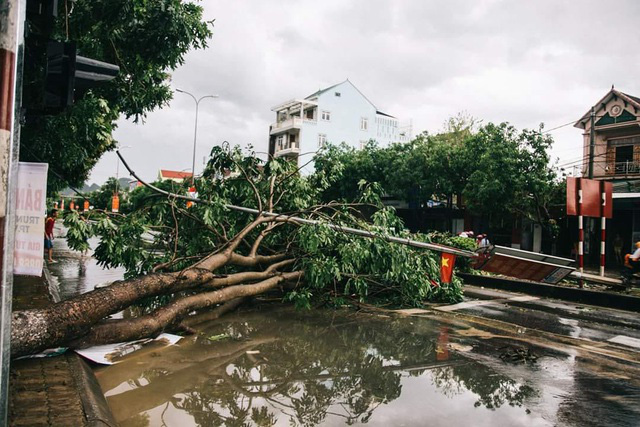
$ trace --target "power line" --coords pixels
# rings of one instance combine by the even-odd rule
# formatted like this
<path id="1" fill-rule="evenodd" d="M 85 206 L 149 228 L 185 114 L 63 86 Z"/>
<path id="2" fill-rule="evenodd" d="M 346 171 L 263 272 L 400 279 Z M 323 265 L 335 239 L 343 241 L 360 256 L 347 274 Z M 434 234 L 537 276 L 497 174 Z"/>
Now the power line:
<path id="1" fill-rule="evenodd" d="M 558 167 L 569 167 L 575 165 L 576 165 L 587 160 L 588 156 L 589 155 L 584 155 L 584 156 L 575 160 L 569 161 L 568 162 L 557 165 L 555 166 Z M 604 157 L 608 154 L 606 153 L 600 153 L 602 154 L 594 155 L 594 158 L 599 158 Z"/>
<path id="2" fill-rule="evenodd" d="M 576 120 L 573 120 L 564 124 L 555 127 L 545 131 L 546 132 L 542 132 L 543 134 L 547 134 L 558 129 L 577 123 L 580 119 Z M 595 118 L 601 118 L 606 117 L 605 115 L 595 115 Z"/>
<path id="3" fill-rule="evenodd" d="M 562 125 L 552 128 L 544 132 L 544 134 L 548 134 L 551 133 L 551 132 L 564 127 L 574 124 L 577 121 L 573 121 L 566 123 Z"/>

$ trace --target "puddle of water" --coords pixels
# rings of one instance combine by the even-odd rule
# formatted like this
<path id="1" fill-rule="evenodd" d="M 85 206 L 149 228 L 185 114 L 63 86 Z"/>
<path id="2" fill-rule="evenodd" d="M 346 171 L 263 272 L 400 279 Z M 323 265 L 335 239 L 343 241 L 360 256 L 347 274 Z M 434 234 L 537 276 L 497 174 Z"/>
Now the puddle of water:
<path id="1" fill-rule="evenodd" d="M 99 266 L 96 260 L 90 256 L 92 250 L 86 254 L 82 254 L 71 250 L 68 246 L 65 238 L 61 237 L 55 240 L 54 247 L 54 255 L 55 263 L 48 263 L 47 267 L 50 273 L 49 279 L 53 281 L 60 299 L 64 300 L 72 297 L 92 290 L 97 286 L 111 283 L 124 277 L 124 268 L 119 268 L 107 269 Z M 98 243 L 97 239 L 93 238 L 89 242 L 92 248 L 96 247 Z"/>
<path id="2" fill-rule="evenodd" d="M 459 340 L 489 339 L 491 335 L 475 329 L 473 338 L 461 338 L 451 328 L 431 319 L 372 317 L 332 311 L 299 312 L 280 308 L 229 316 L 204 326 L 199 335 L 182 340 L 178 345 L 167 348 L 151 347 L 124 357 L 119 364 L 97 370 L 97 376 L 117 421 L 123 426 L 309 425 L 337 425 L 366 423 L 370 425 L 405 425 L 542 426 L 555 424 L 556 416 L 543 409 L 541 388 L 526 376 L 506 374 L 500 371 L 501 361 L 492 366 L 469 356 L 477 345 Z M 527 366 L 509 368 L 515 371 L 533 369 Z"/>

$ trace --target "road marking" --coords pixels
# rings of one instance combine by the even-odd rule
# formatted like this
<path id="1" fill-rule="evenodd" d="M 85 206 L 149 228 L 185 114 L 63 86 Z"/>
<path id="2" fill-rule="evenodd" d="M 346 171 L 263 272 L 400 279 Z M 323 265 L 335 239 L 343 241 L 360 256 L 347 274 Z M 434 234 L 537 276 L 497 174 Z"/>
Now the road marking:
<path id="1" fill-rule="evenodd" d="M 435 307 L 436 310 L 447 312 L 476 307 L 481 306 L 499 304 L 505 303 L 510 301 L 519 302 L 524 302 L 538 300 L 540 297 L 528 296 L 516 296 L 508 298 L 491 299 L 483 300 L 478 300 L 468 301 L 456 304 L 445 306 Z"/>
<path id="2" fill-rule="evenodd" d="M 429 314 L 430 310 L 421 309 L 417 308 L 412 308 L 414 309 L 407 309 L 395 310 L 397 313 L 405 315 L 410 315 Z"/>
<path id="3" fill-rule="evenodd" d="M 640 339 L 635 338 L 622 335 L 618 335 L 608 340 L 610 342 L 616 343 L 640 349 Z"/>
<path id="4" fill-rule="evenodd" d="M 532 301 L 541 299 L 539 297 L 529 296 L 515 296 L 517 297 L 508 298 L 509 301 L 524 302 Z"/>
<path id="5" fill-rule="evenodd" d="M 479 300 L 469 301 L 451 305 L 446 306 L 436 307 L 436 310 L 448 312 L 457 310 L 479 306 L 488 305 L 504 302 L 507 301 L 504 299 L 497 299 L 493 300 Z"/>

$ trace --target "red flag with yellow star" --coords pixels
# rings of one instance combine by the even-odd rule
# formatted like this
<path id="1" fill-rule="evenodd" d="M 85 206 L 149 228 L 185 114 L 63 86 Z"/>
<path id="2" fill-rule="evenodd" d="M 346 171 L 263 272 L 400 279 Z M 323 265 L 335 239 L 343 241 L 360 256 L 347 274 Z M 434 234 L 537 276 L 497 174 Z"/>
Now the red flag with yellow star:
<path id="1" fill-rule="evenodd" d="M 454 254 L 444 253 L 444 251 L 441 255 L 441 281 L 443 284 L 447 284 L 451 282 L 452 275 L 456 257 Z"/>

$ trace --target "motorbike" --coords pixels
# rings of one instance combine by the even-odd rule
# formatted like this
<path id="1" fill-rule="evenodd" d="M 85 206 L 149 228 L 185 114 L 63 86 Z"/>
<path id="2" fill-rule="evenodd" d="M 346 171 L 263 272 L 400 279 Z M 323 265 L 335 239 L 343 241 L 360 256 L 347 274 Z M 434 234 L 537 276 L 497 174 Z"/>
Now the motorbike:
<path id="1" fill-rule="evenodd" d="M 627 288 L 640 286 L 640 261 L 631 261 L 627 264 L 623 265 L 621 272 L 620 271 L 622 283 Z"/>

